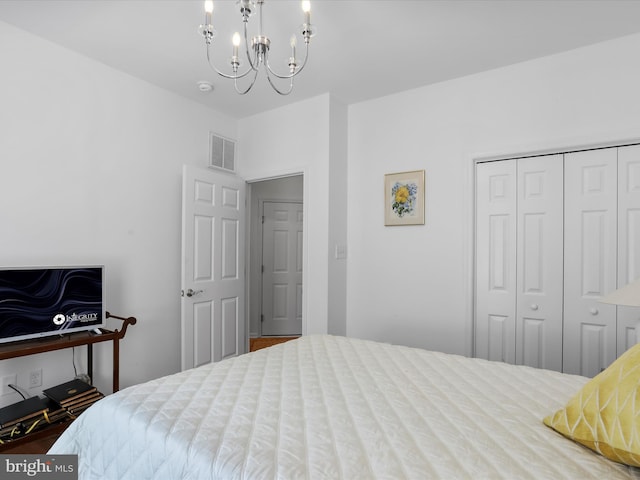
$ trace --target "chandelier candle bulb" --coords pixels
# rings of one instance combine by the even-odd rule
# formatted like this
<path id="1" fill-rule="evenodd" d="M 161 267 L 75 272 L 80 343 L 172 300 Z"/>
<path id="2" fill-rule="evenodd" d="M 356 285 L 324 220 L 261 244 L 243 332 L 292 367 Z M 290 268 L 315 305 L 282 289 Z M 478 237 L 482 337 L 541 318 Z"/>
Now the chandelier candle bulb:
<path id="1" fill-rule="evenodd" d="M 305 14 L 305 24 L 310 25 L 310 1 L 308 0 L 303 0 L 302 3 L 302 9 Z"/>
<path id="2" fill-rule="evenodd" d="M 292 51 L 291 56 L 295 61 L 296 51 L 296 42 L 297 44 L 296 36 L 294 35 L 292 35 L 290 40 L 290 44 Z"/>
<path id="3" fill-rule="evenodd" d="M 213 2 L 212 0 L 206 0 L 204 8 L 205 8 L 205 24 L 207 25 L 211 25 L 212 15 L 214 7 Z"/>
<path id="4" fill-rule="evenodd" d="M 237 32 L 235 32 L 232 39 L 233 47 L 233 56 L 236 57 L 238 56 L 238 48 L 240 44 L 241 40 L 240 34 Z"/>

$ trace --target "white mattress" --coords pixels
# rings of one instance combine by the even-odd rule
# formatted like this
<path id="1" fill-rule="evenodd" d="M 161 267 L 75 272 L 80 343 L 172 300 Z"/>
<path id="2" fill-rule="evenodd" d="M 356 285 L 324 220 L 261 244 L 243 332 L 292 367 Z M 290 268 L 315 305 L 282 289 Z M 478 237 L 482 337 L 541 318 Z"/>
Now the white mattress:
<path id="1" fill-rule="evenodd" d="M 51 449 L 50 454 L 78 454 L 80 479 L 91 479 L 255 479 L 400 479 L 404 478 L 481 479 L 597 479 L 640 478 L 639 471 L 616 464 L 568 440 L 543 425 L 541 418 L 559 408 L 589 379 L 553 372 L 341 337 L 311 336 L 125 389 L 98 402 L 70 426 Z"/>

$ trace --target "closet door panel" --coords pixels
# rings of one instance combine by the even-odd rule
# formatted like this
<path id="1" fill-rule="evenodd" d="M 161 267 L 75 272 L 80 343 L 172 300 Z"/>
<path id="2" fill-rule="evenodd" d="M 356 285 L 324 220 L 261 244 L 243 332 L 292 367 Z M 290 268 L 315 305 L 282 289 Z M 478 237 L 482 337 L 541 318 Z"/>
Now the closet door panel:
<path id="1" fill-rule="evenodd" d="M 617 252 L 617 148 L 603 149 L 565 154 L 565 214 L 564 277 L 564 336 L 563 371 L 593 377 L 609 365 L 616 357 L 616 307 L 599 303 L 597 298 L 616 288 Z"/>
<path id="2" fill-rule="evenodd" d="M 515 363 L 515 308 L 516 286 L 515 266 L 516 248 L 516 165 L 514 160 L 476 164 L 476 281 L 475 330 L 475 355 L 480 358 Z"/>
<path id="3" fill-rule="evenodd" d="M 518 191 L 517 218 L 517 281 L 518 285 L 516 323 L 516 363 L 560 371 L 562 367 L 562 308 L 563 178 L 562 155 L 552 155 L 517 160 Z"/>
<path id="4" fill-rule="evenodd" d="M 617 343 L 617 355 L 619 356 L 634 345 L 640 341 L 639 335 L 640 331 L 640 315 L 637 313 L 638 307 L 618 307 Z"/>
<path id="5" fill-rule="evenodd" d="M 618 148 L 618 283 L 618 289 L 640 277 L 640 146 L 629 146 Z M 617 311 L 618 330 L 617 351 L 618 356 L 637 342 L 640 331 L 640 308 L 618 306 Z"/>

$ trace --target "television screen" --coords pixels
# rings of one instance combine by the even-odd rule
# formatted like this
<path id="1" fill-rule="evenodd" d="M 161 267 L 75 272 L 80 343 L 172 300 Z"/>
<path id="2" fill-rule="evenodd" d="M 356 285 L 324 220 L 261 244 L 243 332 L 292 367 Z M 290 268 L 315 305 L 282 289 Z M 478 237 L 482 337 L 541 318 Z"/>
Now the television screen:
<path id="1" fill-rule="evenodd" d="M 105 315 L 104 294 L 104 266 L 75 266 L 73 267 L 40 267 L 0 268 L 0 343 L 92 329 L 104 326 Z"/>

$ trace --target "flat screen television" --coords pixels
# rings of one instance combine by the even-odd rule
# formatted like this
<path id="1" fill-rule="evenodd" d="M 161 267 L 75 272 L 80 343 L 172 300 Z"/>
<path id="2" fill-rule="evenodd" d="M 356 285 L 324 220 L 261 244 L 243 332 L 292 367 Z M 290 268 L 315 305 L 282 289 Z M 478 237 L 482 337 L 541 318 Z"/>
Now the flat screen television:
<path id="1" fill-rule="evenodd" d="M 105 325 L 105 280 L 104 266 L 72 266 L 48 267 L 0 267 L 0 343 L 9 342 L 94 329 Z"/>

